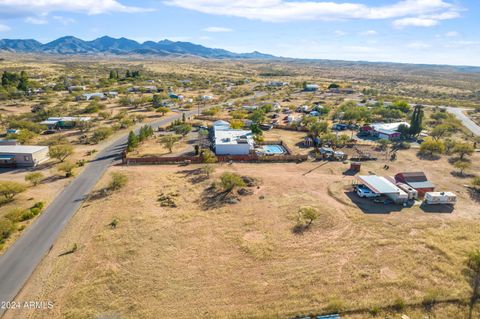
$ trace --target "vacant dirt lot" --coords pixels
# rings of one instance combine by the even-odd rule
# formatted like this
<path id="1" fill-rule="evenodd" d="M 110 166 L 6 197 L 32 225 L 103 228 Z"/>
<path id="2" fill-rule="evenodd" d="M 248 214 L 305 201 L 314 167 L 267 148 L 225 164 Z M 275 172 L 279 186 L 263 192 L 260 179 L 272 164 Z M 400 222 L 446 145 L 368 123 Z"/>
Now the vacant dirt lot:
<path id="1" fill-rule="evenodd" d="M 438 298 L 468 298 L 469 286 L 462 273 L 466 254 L 480 244 L 480 210 L 462 185 L 469 182 L 450 175 L 451 166 L 445 158 L 435 161 L 418 160 L 413 150 L 400 153 L 398 161 L 391 163 L 388 171 L 383 170 L 384 162 L 366 163 L 362 169 L 363 173 L 391 174 L 404 169 L 424 170 L 440 189 L 456 191 L 460 201 L 452 213 L 424 212 L 420 207 L 383 209 L 383 214 L 368 214 L 355 206 L 346 192 L 354 177 L 342 174 L 348 166 L 342 163 L 264 164 L 250 164 L 216 165 L 216 170 L 210 180 L 203 180 L 191 172 L 199 166 L 177 167 L 173 166 L 114 167 L 110 170 L 125 173 L 129 179 L 127 187 L 108 197 L 87 202 L 72 220 L 19 296 L 18 300 L 53 300 L 54 310 L 9 312 L 8 318 L 287 318 L 295 315 L 336 311 L 340 309 L 366 309 L 345 317 L 370 318 L 369 310 L 395 304 L 400 300 L 419 307 L 407 307 L 389 317 L 396 318 L 405 313 L 412 318 L 422 318 L 426 315 L 438 318 L 465 318 L 466 308 L 455 303 L 437 305 L 427 314 L 420 305 L 425 297 L 434 295 Z M 213 208 L 204 206 L 205 189 L 225 170 L 259 178 L 260 184 L 251 196 L 239 196 L 241 202 Z M 311 229 L 300 235 L 292 233 L 298 208 L 304 206 L 317 207 L 321 215 Z M 157 199 L 161 193 L 171 196 L 177 208 L 161 207 Z M 59 256 L 76 244 L 79 249 L 73 254 Z M 115 217 L 119 221 L 116 230 L 108 226 Z M 103 187 L 108 181 L 108 173 L 97 187 Z M 474 160 L 476 170 L 480 170 L 478 154 Z"/>

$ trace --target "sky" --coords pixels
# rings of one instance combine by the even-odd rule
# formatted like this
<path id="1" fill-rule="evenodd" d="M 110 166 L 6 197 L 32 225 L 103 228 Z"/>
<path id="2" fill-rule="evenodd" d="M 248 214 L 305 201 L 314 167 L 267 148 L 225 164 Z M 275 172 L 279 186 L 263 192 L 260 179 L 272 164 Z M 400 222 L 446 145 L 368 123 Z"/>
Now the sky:
<path id="1" fill-rule="evenodd" d="M 88 41 L 106 35 L 114 37 L 124 37 L 140 41 L 169 39 L 176 41 L 187 41 L 211 47 L 227 49 L 236 52 L 247 52 L 258 51 L 284 57 L 303 58 L 397 62 L 480 66 L 480 0 L 251 0 L 31 0 L 0 0 L 0 38 L 21 39 L 35 39 L 44 43 L 69 34 Z"/>

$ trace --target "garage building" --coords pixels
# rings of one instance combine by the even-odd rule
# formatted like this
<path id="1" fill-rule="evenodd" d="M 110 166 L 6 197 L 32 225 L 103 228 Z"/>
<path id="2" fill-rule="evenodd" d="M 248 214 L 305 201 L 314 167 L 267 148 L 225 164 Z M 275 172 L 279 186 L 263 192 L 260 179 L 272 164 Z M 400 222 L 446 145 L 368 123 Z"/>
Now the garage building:
<path id="1" fill-rule="evenodd" d="M 47 161 L 49 158 L 48 154 L 49 150 L 48 146 L 37 146 L 15 145 L 0 145 L 0 167 L 34 167 L 43 162 Z"/>

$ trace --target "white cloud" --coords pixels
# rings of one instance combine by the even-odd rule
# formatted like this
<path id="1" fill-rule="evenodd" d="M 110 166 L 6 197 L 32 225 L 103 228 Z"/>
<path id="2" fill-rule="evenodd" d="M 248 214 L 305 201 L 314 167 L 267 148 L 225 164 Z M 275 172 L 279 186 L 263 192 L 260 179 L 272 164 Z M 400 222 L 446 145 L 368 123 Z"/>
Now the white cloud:
<path id="1" fill-rule="evenodd" d="M 430 45 L 424 42 L 419 41 L 415 41 L 415 42 L 408 43 L 406 46 L 408 47 L 406 48 L 417 49 L 426 49 L 431 47 Z"/>
<path id="2" fill-rule="evenodd" d="M 459 33 L 455 31 L 452 31 L 445 33 L 445 36 L 448 37 L 455 37 L 459 36 Z"/>
<path id="3" fill-rule="evenodd" d="M 213 27 L 208 27 L 204 29 L 203 30 L 203 31 L 215 33 L 230 32 L 234 31 L 233 30 L 229 28 L 223 27 L 219 27 L 211 26 Z"/>
<path id="4" fill-rule="evenodd" d="M 335 30 L 334 33 L 335 35 L 340 36 L 346 36 L 347 34 L 347 32 L 340 30 Z"/>
<path id="5" fill-rule="evenodd" d="M 354 19 L 369 19 L 373 20 L 386 19 L 401 19 L 395 23 L 400 26 L 433 24 L 440 20 L 452 19 L 459 16 L 457 7 L 443 0 L 401 0 L 391 5 L 375 6 L 369 6 L 359 3 L 342 2 L 344 3 L 315 1 L 259 0 L 254 1 L 242 0 L 233 0 L 229 1 L 219 0 L 165 0 L 166 4 L 209 14 L 232 16 L 272 22 L 280 22 L 300 20 L 331 20 Z M 417 20 L 403 20 L 405 19 L 417 19 Z M 418 19 L 430 21 L 417 21 Z"/>
<path id="6" fill-rule="evenodd" d="M 399 19 L 394 21 L 393 23 L 394 27 L 398 28 L 402 28 L 410 26 L 423 27 L 432 27 L 438 25 L 439 21 L 434 19 L 428 18 L 402 18 L 404 19 Z"/>
<path id="7" fill-rule="evenodd" d="M 8 26 L 3 24 L 0 24 L 0 32 L 6 32 L 11 30 L 12 29 Z"/>
<path id="8" fill-rule="evenodd" d="M 28 17 L 25 20 L 26 23 L 38 25 L 43 25 L 48 24 L 48 20 L 44 19 L 45 18 Z"/>
<path id="9" fill-rule="evenodd" d="M 378 35 L 378 32 L 374 30 L 369 30 L 365 31 L 358 33 L 363 36 L 373 36 Z"/>
<path id="10" fill-rule="evenodd" d="M 0 18 L 15 18 L 36 15 L 41 16 L 49 13 L 58 11 L 86 13 L 86 14 L 93 15 L 112 12 L 125 12 L 129 13 L 147 11 L 152 11 L 148 9 L 124 5 L 116 0 L 84 0 L 80 1 L 66 0 L 43 0 L 39 1 L 31 0 L 0 0 Z"/>
<path id="11" fill-rule="evenodd" d="M 65 17 L 61 16 L 53 16 L 53 19 L 64 25 L 69 25 L 75 23 L 75 20 L 72 18 Z"/>

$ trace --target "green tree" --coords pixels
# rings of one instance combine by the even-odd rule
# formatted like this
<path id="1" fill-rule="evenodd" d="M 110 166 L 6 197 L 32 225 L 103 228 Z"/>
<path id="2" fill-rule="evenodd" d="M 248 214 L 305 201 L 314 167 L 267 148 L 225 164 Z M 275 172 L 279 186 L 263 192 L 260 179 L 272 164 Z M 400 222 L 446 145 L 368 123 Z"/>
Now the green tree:
<path id="1" fill-rule="evenodd" d="M 336 83 L 331 83 L 328 87 L 328 89 L 330 89 L 341 88 L 339 87 L 341 86 Z"/>
<path id="2" fill-rule="evenodd" d="M 262 124 L 265 119 L 265 114 L 263 110 L 259 109 L 258 109 L 254 111 L 253 111 L 251 115 L 249 117 L 252 122 L 258 124 Z"/>
<path id="3" fill-rule="evenodd" d="M 58 165 L 57 169 L 59 170 L 57 171 L 63 172 L 67 178 L 73 176 L 73 171 L 76 166 L 76 165 L 71 162 L 66 161 Z"/>
<path id="4" fill-rule="evenodd" d="M 32 173 L 28 173 L 25 177 L 25 181 L 29 182 L 34 186 L 38 185 L 44 178 L 44 175 L 40 172 L 30 172 Z"/>
<path id="5" fill-rule="evenodd" d="M 2 244 L 6 241 L 5 240 L 9 238 L 11 234 L 15 231 L 15 224 L 11 221 L 8 219 L 4 218 L 0 218 L 0 244 Z"/>
<path id="6" fill-rule="evenodd" d="M 241 176 L 235 173 L 230 172 L 226 172 L 222 174 L 220 178 L 220 182 L 225 192 L 229 193 L 233 191 L 235 187 L 244 187 L 245 183 Z"/>
<path id="7" fill-rule="evenodd" d="M 476 188 L 480 188 L 480 177 L 475 177 L 472 182 L 472 185 Z"/>
<path id="8" fill-rule="evenodd" d="M 188 124 L 181 124 L 173 127 L 173 131 L 177 134 L 180 135 L 185 136 L 192 130 L 192 126 Z"/>
<path id="9" fill-rule="evenodd" d="M 472 155 L 475 151 L 474 147 L 471 144 L 467 143 L 455 143 L 457 144 L 453 147 L 452 152 L 459 155 L 460 160 L 463 160 L 466 154 L 467 155 Z"/>
<path id="10" fill-rule="evenodd" d="M 446 136 L 450 134 L 451 132 L 451 126 L 450 126 L 446 124 L 441 124 L 434 127 L 430 134 L 435 140 L 437 140 Z"/>
<path id="11" fill-rule="evenodd" d="M 158 107 L 156 110 L 156 112 L 158 112 L 162 114 L 162 116 L 163 116 L 170 111 L 170 109 L 166 107 Z"/>
<path id="12" fill-rule="evenodd" d="M 72 145 L 68 144 L 62 144 L 58 145 L 54 145 L 50 146 L 49 151 L 49 156 L 52 158 L 59 160 L 60 162 L 64 162 L 67 158 L 73 154 L 74 150 Z"/>
<path id="13" fill-rule="evenodd" d="M 454 167 L 459 170 L 461 175 L 463 176 L 464 175 L 464 171 L 470 168 L 471 167 L 471 163 L 467 161 L 461 160 L 457 160 L 459 161 L 454 162 Z"/>
<path id="14" fill-rule="evenodd" d="M 17 88 L 18 90 L 26 92 L 29 90 L 29 82 L 28 75 L 25 71 L 21 71 L 19 80 Z"/>
<path id="15" fill-rule="evenodd" d="M 20 131 L 18 133 L 9 135 L 7 138 L 15 139 L 21 144 L 26 144 L 32 141 L 37 135 L 36 133 L 31 131 L 27 129 L 20 129 Z"/>
<path id="16" fill-rule="evenodd" d="M 92 135 L 91 140 L 94 143 L 98 143 L 101 141 L 106 139 L 114 133 L 110 127 L 100 127 L 94 131 Z"/>
<path id="17" fill-rule="evenodd" d="M 229 121 L 230 125 L 232 129 L 239 129 L 243 128 L 244 124 L 245 123 L 241 120 L 237 119 L 233 119 Z"/>
<path id="18" fill-rule="evenodd" d="M 214 153 L 210 150 L 208 149 L 204 149 L 202 153 L 202 162 L 205 163 L 216 163 L 218 160 Z"/>
<path id="19" fill-rule="evenodd" d="M 161 144 L 170 151 L 168 152 L 171 153 L 172 153 L 173 146 L 179 141 L 180 137 L 176 135 L 170 134 L 162 136 L 159 140 L 160 144 Z"/>
<path id="20" fill-rule="evenodd" d="M 420 105 L 416 105 L 412 114 L 410 126 L 410 130 L 409 132 L 411 136 L 418 136 L 421 132 L 423 128 L 423 119 L 424 115 L 423 106 Z"/>
<path id="21" fill-rule="evenodd" d="M 118 190 L 122 188 L 126 185 L 128 181 L 128 177 L 126 175 L 119 172 L 114 172 L 112 173 L 111 174 L 111 179 L 108 186 L 108 189 L 114 191 Z"/>
<path id="22" fill-rule="evenodd" d="M 6 201 L 11 201 L 17 195 L 23 192 L 27 189 L 26 185 L 21 183 L 10 181 L 0 181 L 0 196 L 3 196 Z"/>
<path id="23" fill-rule="evenodd" d="M 317 209 L 316 209 L 312 207 L 302 207 L 298 212 L 298 222 L 303 224 L 304 226 L 305 224 L 305 228 L 309 228 L 314 221 L 318 219 L 319 215 Z"/>
<path id="24" fill-rule="evenodd" d="M 437 154 L 443 154 L 445 151 L 445 146 L 443 142 L 439 140 L 437 141 L 431 138 L 426 138 L 424 142 L 420 145 L 420 152 L 426 154 L 432 155 Z"/>
<path id="25" fill-rule="evenodd" d="M 132 131 L 131 130 L 128 136 L 127 147 L 127 151 L 130 152 L 134 150 L 138 147 L 139 141 L 137 135 Z"/>
<path id="26" fill-rule="evenodd" d="M 318 121 L 318 120 L 311 123 L 308 126 L 310 136 L 315 139 L 320 137 L 320 135 L 328 132 L 328 122 L 324 121 Z"/>

